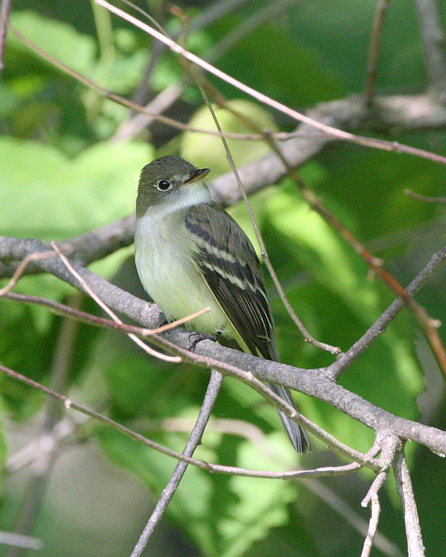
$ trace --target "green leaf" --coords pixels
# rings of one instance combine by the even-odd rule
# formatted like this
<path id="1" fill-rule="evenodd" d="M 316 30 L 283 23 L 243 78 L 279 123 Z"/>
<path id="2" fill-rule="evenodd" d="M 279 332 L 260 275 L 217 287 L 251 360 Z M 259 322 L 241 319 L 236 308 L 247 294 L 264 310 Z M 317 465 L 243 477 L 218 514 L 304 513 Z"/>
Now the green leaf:
<path id="1" fill-rule="evenodd" d="M 93 146 L 74 159 L 69 159 L 51 146 L 33 142 L 0 138 L 0 166 L 2 170 L 0 177 L 0 234 L 21 237 L 38 237 L 44 241 L 68 238 L 113 221 L 134 211 L 134 207 L 139 171 L 152 157 L 151 148 L 144 144 L 130 144 L 104 143 Z"/>
<path id="2" fill-rule="evenodd" d="M 221 521 L 220 530 L 225 543 L 219 554 L 223 557 L 237 557 L 243 555 L 253 543 L 266 537 L 271 529 L 285 525 L 289 519 L 287 505 L 296 499 L 296 489 L 294 483 L 277 480 L 267 480 L 260 478 L 246 478 L 234 476 L 230 481 L 231 490 L 237 495 L 237 499 L 229 506 L 227 516 Z M 259 450 L 249 442 L 243 442 L 238 453 L 239 460 L 238 464 L 241 468 L 274 470 L 278 468 L 276 457 L 269 459 L 262 455 L 259 460 Z"/>
<path id="3" fill-rule="evenodd" d="M 88 74 L 95 69 L 96 42 L 91 36 L 80 33 L 72 26 L 67 23 L 45 17 L 31 11 L 21 11 L 11 15 L 11 24 L 15 27 L 28 39 L 38 47 L 78 72 Z M 47 70 L 54 71 L 54 66 L 28 48 L 16 37 L 12 33 L 8 39 L 8 55 L 12 57 L 11 62 L 18 62 L 22 59 L 36 59 L 41 66 L 46 66 Z"/>

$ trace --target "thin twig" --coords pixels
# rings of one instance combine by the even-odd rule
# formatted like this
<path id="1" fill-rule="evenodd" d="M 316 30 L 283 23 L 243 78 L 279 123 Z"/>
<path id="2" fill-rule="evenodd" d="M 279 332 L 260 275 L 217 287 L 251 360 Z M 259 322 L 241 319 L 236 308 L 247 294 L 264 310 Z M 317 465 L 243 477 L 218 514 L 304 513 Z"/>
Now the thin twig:
<path id="1" fill-rule="evenodd" d="M 343 497 L 320 480 L 312 480 L 301 485 L 312 492 L 318 499 L 322 501 L 335 513 L 339 516 L 362 536 L 366 537 L 369 529 L 370 525 Z M 396 545 L 389 538 L 378 531 L 375 536 L 374 545 L 381 553 L 387 557 L 405 557 Z"/>
<path id="2" fill-rule="evenodd" d="M 398 494 L 400 498 L 404 515 L 407 543 L 408 557 L 424 557 L 425 553 L 416 503 L 411 480 L 407 463 L 403 448 L 397 453 L 394 465 L 394 470 Z"/>
<path id="3" fill-rule="evenodd" d="M 426 196 L 416 193 L 409 189 L 405 189 L 404 194 L 417 200 L 429 203 L 433 203 L 442 204 L 446 203 L 446 197 L 438 197 Z"/>
<path id="4" fill-rule="evenodd" d="M 388 468 L 378 473 L 367 493 L 366 497 L 362 500 L 361 504 L 364 508 L 371 502 L 373 498 L 377 496 L 379 491 L 381 488 L 387 476 Z"/>
<path id="5" fill-rule="evenodd" d="M 206 8 L 202 10 L 196 18 L 191 24 L 191 31 L 202 29 L 217 21 L 235 9 L 241 8 L 246 3 L 250 0 L 220 0 L 213 3 Z"/>
<path id="6" fill-rule="evenodd" d="M 376 534 L 381 510 L 378 495 L 373 495 L 371 502 L 371 515 L 369 523 L 369 526 L 366 537 L 361 554 L 361 557 L 369 557 L 371 550 L 373 546 L 373 541 Z"/>
<path id="7" fill-rule="evenodd" d="M 391 436 L 386 436 L 384 440 L 381 444 L 381 459 L 384 463 L 384 468 L 376 477 L 361 504 L 364 507 L 371 505 L 371 515 L 368 528 L 361 555 L 361 557 L 369 557 L 377 532 L 378 523 L 381 509 L 378 494 L 386 479 L 388 471 L 394 459 L 396 451 L 401 448 L 401 442 L 397 437 Z"/>
<path id="8" fill-rule="evenodd" d="M 385 18 L 389 6 L 390 0 L 378 0 L 374 18 L 368 53 L 367 68 L 366 72 L 367 76 L 364 99 L 367 107 L 371 107 L 376 87 L 376 81 L 378 66 L 379 51 L 384 25 Z"/>
<path id="9" fill-rule="evenodd" d="M 168 456 L 195 466 L 211 473 L 216 473 L 246 477 L 277 479 L 315 478 L 320 477 L 342 475 L 353 472 L 361 468 L 361 464 L 354 462 L 346 465 L 334 467 L 323 467 L 311 470 L 297 470 L 282 472 L 251 470 L 241 468 L 210 463 L 192 458 L 163 446 L 139 434 L 102 414 L 80 404 L 65 396 L 50 389 L 23 375 L 0 364 L 0 372 L 46 394 L 55 398 L 64 404 L 65 408 L 77 411 L 98 421 L 103 424 L 111 427 L 132 439 L 148 447 Z M 362 454 L 362 461 L 371 460 L 368 464 L 372 469 L 380 470 L 380 462 Z"/>
<path id="10" fill-rule="evenodd" d="M 53 446 L 60 445 L 68 439 L 88 418 L 82 414 L 76 422 L 70 417 L 63 417 L 48 434 L 39 435 L 35 437 L 27 444 L 17 450 L 7 458 L 4 468 L 5 473 L 10 475 L 14 474 L 23 469 L 33 466 L 36 461 L 41 458 L 42 450 L 51 451 Z M 52 400 L 58 402 L 54 397 L 48 397 Z"/>
<path id="11" fill-rule="evenodd" d="M 96 316 L 55 301 L 36 296 L 13 293 L 9 293 L 2 296 L 5 299 L 48 307 L 54 314 L 73 318 L 82 322 L 106 329 L 128 333 L 132 333 L 143 338 L 157 334 L 161 334 L 198 317 L 208 312 L 210 308 L 205 308 L 184 318 L 171 322 L 154 329 L 149 329 L 117 322 Z"/>
<path id="12" fill-rule="evenodd" d="M 422 155 L 423 150 L 412 148 L 399 144 L 396 147 L 395 142 L 390 142 L 382 140 L 355 135 L 353 134 L 316 121 L 257 91 L 211 65 L 199 57 L 191 53 L 172 40 L 167 38 L 159 32 L 130 15 L 112 5 L 105 0 L 95 0 L 98 4 L 111 11 L 111 12 L 146 32 L 163 42 L 174 52 L 180 55 L 231 85 L 256 99 L 260 102 L 269 106 L 285 114 L 294 120 L 304 123 L 323 132 L 336 139 L 351 142 L 369 147 L 390 151 L 405 152 L 426 157 L 446 164 L 446 158 L 426 152 Z"/>
<path id="13" fill-rule="evenodd" d="M 23 274 L 27 267 L 31 262 L 57 256 L 52 252 L 42 253 L 32 253 L 27 255 L 20 263 L 9 281 L 6 286 L 0 289 L 0 297 L 1 297 L 8 293 L 17 283 L 20 278 Z"/>
<path id="14" fill-rule="evenodd" d="M 0 544 L 5 545 L 20 547 L 25 549 L 40 550 L 44 549 L 44 545 L 43 541 L 35 537 L 25 536 L 13 533 L 8 532 L 0 531 Z"/>
<path id="15" fill-rule="evenodd" d="M 161 519 L 167 507 L 175 493 L 186 471 L 188 464 L 183 461 L 179 461 L 169 481 L 163 491 L 147 524 L 144 529 L 130 557 L 140 557 L 150 538 L 156 526 Z M 182 455 L 191 457 L 200 443 L 222 384 L 224 376 L 218 372 L 212 370 L 209 384 L 196 422 L 191 432 Z"/>
<path id="16" fill-rule="evenodd" d="M 169 36 L 164 29 L 157 21 L 154 17 L 153 17 L 146 11 L 135 4 L 128 0 L 121 0 L 121 2 L 122 2 L 133 9 L 139 13 L 149 21 L 156 27 L 160 30 L 159 31 L 167 36 Z"/>

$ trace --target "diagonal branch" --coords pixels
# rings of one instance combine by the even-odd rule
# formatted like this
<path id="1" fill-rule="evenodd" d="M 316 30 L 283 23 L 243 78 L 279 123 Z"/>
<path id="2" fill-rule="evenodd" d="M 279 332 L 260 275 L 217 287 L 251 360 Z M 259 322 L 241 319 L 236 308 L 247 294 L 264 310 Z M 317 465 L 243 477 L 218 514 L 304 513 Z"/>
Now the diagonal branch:
<path id="1" fill-rule="evenodd" d="M 140 557 L 150 538 L 156 526 L 161 519 L 167 507 L 174 495 L 187 469 L 188 463 L 184 461 L 179 461 L 168 483 L 164 489 L 147 524 L 136 545 L 130 557 Z M 216 371 L 212 371 L 210 380 L 200 412 L 196 422 L 191 432 L 184 450 L 182 454 L 186 456 L 191 457 L 200 443 L 205 429 L 208 422 L 223 381 L 224 376 Z"/>
<path id="2" fill-rule="evenodd" d="M 177 43 L 156 30 L 116 7 L 105 0 L 94 0 L 98 4 L 164 43 L 174 52 L 238 89 L 262 103 L 267 105 L 297 121 L 306 124 L 311 128 L 316 129 L 335 139 L 351 142 L 373 148 L 382 149 L 388 151 L 397 151 L 410 153 L 429 158 L 433 157 L 446 164 L 446 158 L 422 150 L 400 145 L 383 140 L 355 135 L 349 132 L 336 128 L 331 125 L 318 121 L 294 110 L 262 93 L 257 91 L 215 67 L 194 54 L 186 50 Z"/>

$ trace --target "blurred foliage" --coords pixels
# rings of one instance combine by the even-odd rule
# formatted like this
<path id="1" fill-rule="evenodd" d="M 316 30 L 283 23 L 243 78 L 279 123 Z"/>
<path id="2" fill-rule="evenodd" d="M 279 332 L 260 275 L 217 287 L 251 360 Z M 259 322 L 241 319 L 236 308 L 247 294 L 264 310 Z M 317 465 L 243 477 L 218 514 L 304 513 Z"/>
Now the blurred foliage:
<path id="1" fill-rule="evenodd" d="M 140 168 L 160 153 L 179 153 L 196 164 L 212 168 L 213 177 L 229 169 L 218 139 L 170 130 L 163 136 L 155 124 L 124 143 L 112 138 L 131 113 L 75 81 L 9 32 L 0 92 L 0 235 L 64 240 L 131 213 Z M 61 346 L 69 351 L 64 390 L 72 397 L 181 452 L 187 433 L 165 430 L 163 419 L 176 418 L 187 426 L 196 416 L 206 389 L 208 373 L 192 366 L 161 363 L 142 355 L 126 338 L 81 324 L 70 342 L 61 334 L 63 320 L 42 308 L 23 306 L 6 300 L 0 302 L 0 362 L 45 384 L 52 384 Z M 282 9 L 248 31 L 249 24 L 273 3 L 257 0 L 247 3 L 187 37 L 186 46 L 204 58 L 232 33 L 240 38 L 218 58 L 217 67 L 283 103 L 304 108 L 362 90 L 375 0 L 305 0 Z M 190 467 L 168 510 L 161 531 L 168 532 L 147 554 L 222 557 L 290 555 L 334 557 L 359 554 L 363 538 L 308 484 L 215 475 Z M 406 187 L 425 195 L 444 195 L 445 168 L 418 158 L 338 143 L 300 171 L 307 185 L 321 197 L 326 206 L 407 284 L 445 240 L 444 208 L 405 197 Z M 271 259 L 294 307 L 314 337 L 347 350 L 394 299 L 346 243 L 303 202 L 296 187 L 286 180 L 251 197 Z M 174 54 L 157 50 L 143 33 L 84 0 L 15 0 L 10 22 L 41 49 L 107 89 L 145 102 L 184 76 Z M 70 447 L 98 443 L 106 460 L 121 468 L 119 500 L 137 500 L 141 495 L 129 478 L 136 478 L 156 500 L 176 463 L 108 429 L 87 421 L 69 437 L 54 470 L 61 492 L 46 498 L 34 533 L 45 541 L 45 556 L 92 557 L 112 557 L 129 553 L 141 528 L 140 505 L 116 512 L 116 519 L 127 534 L 122 546 L 109 540 L 110 525 L 99 512 L 82 520 L 91 503 L 84 499 L 71 506 L 61 501 L 78 489 L 70 465 Z M 257 441 L 223 433 L 211 424 L 196 457 L 239 467 L 279 470 L 339 463 L 317 440 L 312 454 L 298 460 L 281 428 L 275 409 L 243 384 L 227 379 L 214 409 L 214 418 L 245 421 L 257 428 Z M 412 419 L 420 418 L 417 397 L 439 372 L 427 350 L 420 348 L 418 327 L 405 311 L 341 379 L 343 385 L 392 413 Z M 380 93 L 415 93 L 427 88 L 414 6 L 402 0 L 391 2 L 382 44 L 378 85 Z M 427 548 L 436 556 L 444 553 L 442 514 L 430 510 L 445 498 L 446 473 L 439 459 L 413 446 L 409 450 Z M 37 434 L 46 407 L 43 395 L 2 376 L 0 407 L 2 422 L 7 418 L 10 452 Z M 304 414 L 357 450 L 367 451 L 373 442 L 372 431 L 318 401 L 295 395 Z M 333 358 L 303 341 L 270 288 L 282 361 L 298 366 L 315 368 L 329 364 Z M 252 102 L 239 92 L 210 77 L 231 103 L 263 128 L 289 130 L 296 124 Z M 91 267 L 126 289 L 143 296 L 128 249 Z M 185 81 L 182 97 L 169 114 L 198 127 L 214 129 L 196 86 Z M 383 495 L 381 529 L 404 552 L 404 525 L 392 482 Z M 11 475 L 4 490 L 0 529 L 14 529 L 27 476 Z M 367 520 L 369 515 L 358 505 L 368 490 L 369 474 L 324 482 Z M 28 277 L 20 280 L 17 291 L 65 301 L 73 289 L 51 277 Z M 431 316 L 445 322 L 444 272 L 439 272 L 421 298 Z M 426 392 L 423 421 L 442 424 L 443 382 Z M 446 138 L 442 130 L 392 139 L 444 153 Z M 254 160 L 268 150 L 263 143 L 229 142 L 238 165 Z M 141 4 L 173 33 L 179 30 L 178 22 L 160 1 L 149 0 Z M 117 487 L 100 466 L 86 469 L 92 484 L 100 481 L 112 500 Z M 216 111 L 225 131 L 250 131 L 225 110 Z M 194 21 L 210 6 L 208 2 L 182 2 L 181 7 Z M 255 237 L 244 206 L 230 208 L 251 238 Z M 0 460 L 7 458 L 3 426 L 0 430 Z M 99 313 L 92 302 L 83 300 L 84 309 Z"/>

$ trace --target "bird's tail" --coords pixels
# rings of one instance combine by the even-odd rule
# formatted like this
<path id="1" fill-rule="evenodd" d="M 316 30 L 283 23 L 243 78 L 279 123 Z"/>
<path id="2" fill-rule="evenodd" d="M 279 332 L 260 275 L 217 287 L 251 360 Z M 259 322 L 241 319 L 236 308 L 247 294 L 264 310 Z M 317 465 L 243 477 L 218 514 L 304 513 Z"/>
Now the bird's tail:
<path id="1" fill-rule="evenodd" d="M 281 419 L 285 427 L 291 441 L 296 451 L 301 454 L 310 450 L 311 448 L 310 442 L 305 430 L 298 424 L 285 415 L 282 411 L 278 410 Z M 276 394 L 285 401 L 297 409 L 296 405 L 288 388 L 274 384 L 268 383 L 268 387 Z"/>

